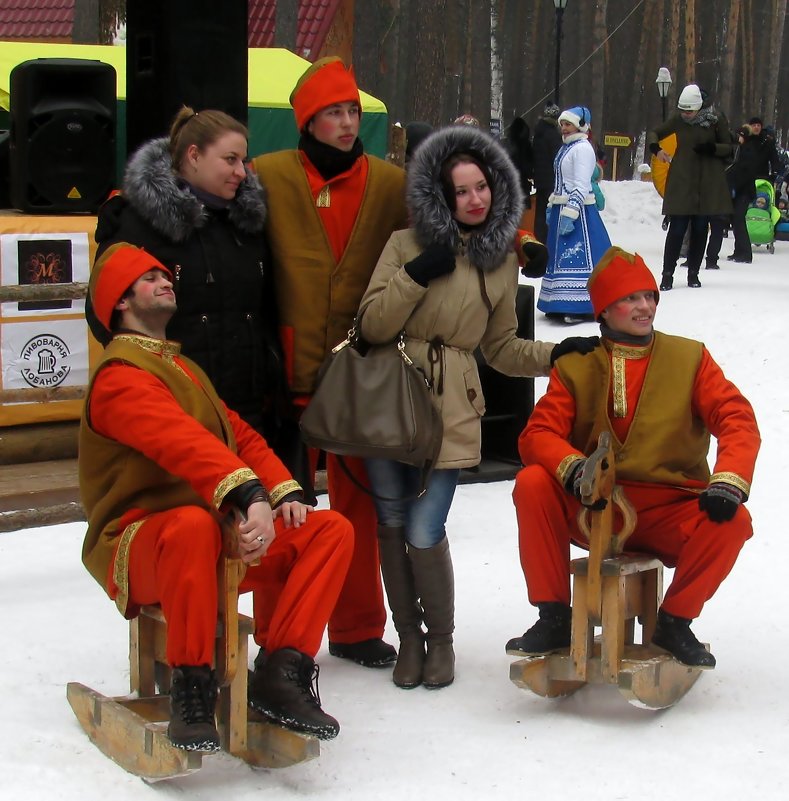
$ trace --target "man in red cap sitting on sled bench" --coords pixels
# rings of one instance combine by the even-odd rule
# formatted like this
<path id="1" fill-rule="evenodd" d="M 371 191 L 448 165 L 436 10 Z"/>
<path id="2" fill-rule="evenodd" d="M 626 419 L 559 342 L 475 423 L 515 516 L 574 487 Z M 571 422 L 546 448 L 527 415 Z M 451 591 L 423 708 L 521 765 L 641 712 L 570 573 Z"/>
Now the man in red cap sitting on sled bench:
<path id="1" fill-rule="evenodd" d="M 352 555 L 353 533 L 350 524 L 334 511 L 315 511 L 301 502 L 301 489 L 262 437 L 222 403 L 206 375 L 196 364 L 181 355 L 179 344 L 166 340 L 165 328 L 176 309 L 170 271 L 146 251 L 120 242 L 106 250 L 93 268 L 89 290 L 96 317 L 112 337 L 91 378 L 81 423 L 79 450 L 80 492 L 89 523 L 82 554 L 85 565 L 127 618 L 135 617 L 143 605 L 160 603 L 167 625 L 166 658 L 172 669 L 169 734 L 172 744 L 181 749 L 213 751 L 220 747 L 214 715 L 218 687 L 212 667 L 218 607 L 217 566 L 222 546 L 219 517 L 239 512 L 238 545 L 247 569 L 239 590 L 254 592 L 255 640 L 264 650 L 249 685 L 249 706 L 288 727 L 327 740 L 339 732 L 338 722 L 322 710 L 314 685 L 318 672 L 314 661 L 326 623 L 340 592 Z"/>
<path id="2" fill-rule="evenodd" d="M 749 494 L 760 438 L 752 406 L 726 377 L 701 342 L 659 333 L 652 326 L 660 294 L 653 275 L 640 256 L 612 247 L 605 253 L 588 280 L 588 290 L 602 333 L 601 344 L 591 355 L 570 354 L 555 363 L 546 394 L 538 401 L 518 442 L 524 469 L 518 474 L 513 495 L 518 520 L 520 556 L 531 603 L 539 609 L 539 619 L 527 632 L 507 642 L 506 651 L 513 655 L 541 655 L 569 646 L 571 637 L 570 577 L 570 543 L 581 544 L 576 519 L 580 506 L 580 479 L 585 460 L 595 450 L 600 432 L 610 431 L 616 462 L 616 477 L 639 516 L 635 530 L 627 542 L 627 550 L 652 554 L 676 571 L 660 608 L 653 644 L 671 653 L 681 663 L 698 668 L 714 668 L 715 659 L 695 637 L 689 626 L 732 568 L 743 544 L 752 536 L 751 518 L 743 505 Z M 707 461 L 711 433 L 717 440 L 717 456 L 712 476 Z"/>

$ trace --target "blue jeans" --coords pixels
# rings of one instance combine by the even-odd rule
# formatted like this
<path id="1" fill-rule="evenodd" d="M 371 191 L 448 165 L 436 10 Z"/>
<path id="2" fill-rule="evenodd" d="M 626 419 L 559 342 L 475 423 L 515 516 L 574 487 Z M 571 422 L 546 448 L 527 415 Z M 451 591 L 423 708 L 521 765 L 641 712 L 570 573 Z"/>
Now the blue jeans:
<path id="1" fill-rule="evenodd" d="M 459 477 L 459 469 L 437 469 L 431 475 L 426 492 L 419 498 L 412 497 L 419 491 L 420 469 L 387 459 L 367 459 L 365 463 L 371 488 L 376 495 L 400 500 L 374 499 L 379 524 L 388 527 L 404 527 L 407 544 L 422 550 L 437 545 L 445 536 L 445 525 Z"/>

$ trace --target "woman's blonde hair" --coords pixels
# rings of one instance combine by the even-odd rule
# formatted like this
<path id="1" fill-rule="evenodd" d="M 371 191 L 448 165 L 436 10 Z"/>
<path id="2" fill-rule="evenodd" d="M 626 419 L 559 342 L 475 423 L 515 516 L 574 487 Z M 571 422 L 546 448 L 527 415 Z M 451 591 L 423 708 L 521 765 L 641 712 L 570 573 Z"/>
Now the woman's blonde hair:
<path id="1" fill-rule="evenodd" d="M 198 112 L 187 106 L 183 106 L 176 115 L 170 127 L 169 140 L 169 150 L 172 160 L 173 166 L 176 170 L 180 169 L 187 150 L 193 143 L 201 151 L 216 141 L 219 137 L 228 132 L 236 132 L 248 139 L 248 129 L 236 119 L 222 111 L 210 109 Z"/>

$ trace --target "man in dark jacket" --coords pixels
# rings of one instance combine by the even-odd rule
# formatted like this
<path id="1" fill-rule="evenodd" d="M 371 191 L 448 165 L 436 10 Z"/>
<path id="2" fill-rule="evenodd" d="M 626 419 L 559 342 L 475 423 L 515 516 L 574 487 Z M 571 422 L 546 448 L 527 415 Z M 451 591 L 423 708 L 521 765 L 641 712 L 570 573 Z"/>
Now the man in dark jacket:
<path id="1" fill-rule="evenodd" d="M 748 207 L 756 196 L 755 183 L 762 157 L 761 147 L 757 136 L 753 135 L 753 128 L 749 125 L 743 125 L 736 131 L 738 143 L 733 163 L 727 168 L 727 181 L 732 193 L 733 202 L 732 225 L 734 236 L 734 252 L 726 258 L 731 261 L 750 263 L 752 259 L 752 249 L 745 219 Z"/>
<path id="2" fill-rule="evenodd" d="M 562 144 L 562 140 L 558 125 L 558 118 L 561 110 L 552 100 L 548 100 L 543 110 L 543 114 L 535 124 L 532 145 L 532 150 L 534 177 L 534 184 L 536 191 L 535 218 L 534 229 L 538 240 L 543 243 L 547 241 L 547 233 L 546 211 L 548 198 L 553 190 L 554 186 L 554 160 L 557 153 Z"/>
<path id="3" fill-rule="evenodd" d="M 768 135 L 763 128 L 763 120 L 759 117 L 755 116 L 750 119 L 748 123 L 752 130 L 752 135 L 758 145 L 757 178 L 762 178 L 771 181 L 781 172 L 781 164 L 777 152 L 774 138 Z"/>

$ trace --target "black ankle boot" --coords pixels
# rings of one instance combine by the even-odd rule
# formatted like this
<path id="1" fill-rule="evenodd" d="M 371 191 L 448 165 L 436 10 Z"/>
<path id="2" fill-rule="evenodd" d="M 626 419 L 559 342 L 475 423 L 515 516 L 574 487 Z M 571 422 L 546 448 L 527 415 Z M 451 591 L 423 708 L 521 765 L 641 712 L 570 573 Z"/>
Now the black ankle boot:
<path id="1" fill-rule="evenodd" d="M 689 269 L 688 276 L 688 286 L 692 288 L 699 288 L 702 286 L 699 277 L 698 269 L 693 270 Z"/>
<path id="2" fill-rule="evenodd" d="M 506 644 L 506 652 L 510 655 L 516 656 L 525 655 L 541 655 L 569 647 L 571 639 L 571 608 L 564 604 L 556 602 L 545 602 L 537 604 L 539 611 L 539 620 L 520 637 L 513 638 Z"/>
<path id="3" fill-rule="evenodd" d="M 248 701 L 250 707 L 292 730 L 310 734 L 320 739 L 328 740 L 337 736 L 340 727 L 337 720 L 322 710 L 317 687 L 319 668 L 311 657 L 294 649 L 286 648 L 269 653 L 262 668 L 255 668 L 248 690 Z"/>
<path id="4" fill-rule="evenodd" d="M 673 287 L 673 274 L 669 273 L 663 272 L 661 277 L 660 288 L 659 286 L 660 291 L 670 291 Z"/>
<path id="5" fill-rule="evenodd" d="M 657 623 L 652 640 L 652 644 L 669 652 L 678 661 L 687 666 L 705 669 L 711 669 L 715 667 L 716 663 L 715 657 L 700 643 L 690 629 L 691 620 L 671 615 L 661 609 L 658 613 Z"/>
<path id="6" fill-rule="evenodd" d="M 177 666 L 172 668 L 172 680 L 170 692 L 170 720 L 167 732 L 172 745 L 182 750 L 211 752 L 220 749 L 220 742 L 214 717 L 218 689 L 215 673 L 208 665 L 202 666 Z"/>
<path id="7" fill-rule="evenodd" d="M 393 664 L 397 658 L 397 650 L 380 638 L 372 638 L 367 640 L 354 643 L 343 643 L 329 642 L 329 653 L 334 656 L 352 661 L 364 667 L 377 668 L 386 667 Z"/>

